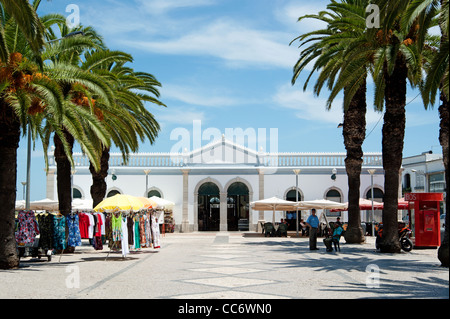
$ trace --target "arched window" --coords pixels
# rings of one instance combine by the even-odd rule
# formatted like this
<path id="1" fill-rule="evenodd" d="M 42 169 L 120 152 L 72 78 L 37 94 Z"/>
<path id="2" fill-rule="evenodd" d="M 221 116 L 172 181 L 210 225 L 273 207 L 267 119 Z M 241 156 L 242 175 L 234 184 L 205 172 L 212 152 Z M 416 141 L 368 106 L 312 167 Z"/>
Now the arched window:
<path id="1" fill-rule="evenodd" d="M 156 197 L 162 198 L 162 197 L 159 191 L 155 190 L 150 190 L 147 195 L 148 198 L 155 196 Z"/>
<path id="2" fill-rule="evenodd" d="M 292 189 L 291 191 L 290 189 L 286 195 L 286 200 L 290 201 L 294 201 L 295 203 L 296 199 L 296 194 L 295 189 Z M 302 200 L 301 193 L 298 191 L 297 190 L 298 196 L 298 200 L 300 201 Z"/>
<path id="3" fill-rule="evenodd" d="M 107 196 L 108 198 L 113 196 L 117 194 L 122 194 L 117 190 L 110 190 L 112 191 L 108 192 Z"/>
<path id="4" fill-rule="evenodd" d="M 337 202 L 341 202 L 341 195 L 337 190 L 333 189 L 332 189 L 328 191 L 326 195 L 326 199 Z"/>
<path id="5" fill-rule="evenodd" d="M 374 193 L 374 200 L 378 202 L 383 202 L 384 194 L 382 190 L 378 188 L 374 187 L 373 189 Z M 371 199 L 372 197 L 371 193 L 371 189 L 369 189 L 366 194 L 366 199 Z"/>
<path id="6" fill-rule="evenodd" d="M 334 189 L 332 189 L 328 191 L 326 195 L 326 199 L 331 201 L 338 202 L 342 202 L 341 194 L 340 194 L 338 190 Z M 326 216 L 331 217 L 341 217 L 341 212 L 331 212 L 328 210 L 326 210 Z"/>
<path id="7" fill-rule="evenodd" d="M 80 190 L 76 188 L 73 188 L 73 192 L 72 197 L 73 199 L 77 198 L 81 199 L 82 198 L 82 194 Z"/>

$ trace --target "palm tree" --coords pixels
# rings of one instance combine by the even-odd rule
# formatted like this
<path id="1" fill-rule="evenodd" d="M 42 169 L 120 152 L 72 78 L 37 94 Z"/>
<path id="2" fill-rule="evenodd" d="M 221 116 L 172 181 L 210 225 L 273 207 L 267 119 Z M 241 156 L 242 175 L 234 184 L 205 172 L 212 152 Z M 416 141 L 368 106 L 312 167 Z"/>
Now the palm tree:
<path id="1" fill-rule="evenodd" d="M 349 189 L 348 193 L 349 203 L 348 214 L 350 222 L 345 235 L 346 243 L 363 243 L 365 239 L 361 225 L 361 221 L 359 205 L 360 189 L 360 178 L 363 154 L 362 145 L 365 137 L 366 91 L 366 80 L 369 61 L 368 56 L 363 56 L 358 59 L 352 60 L 344 59 L 345 53 L 354 41 L 363 34 L 365 27 L 363 22 L 367 1 L 347 0 L 340 3 L 333 1 L 327 6 L 328 11 L 323 11 L 316 15 L 307 15 L 299 18 L 299 20 L 306 18 L 315 18 L 327 23 L 327 29 L 314 31 L 303 35 L 293 40 L 304 41 L 301 45 L 314 41 L 310 46 L 303 50 L 297 63 L 294 68 L 294 75 L 292 81 L 293 85 L 300 73 L 313 59 L 317 59 L 311 72 L 304 86 L 304 91 L 314 71 L 321 70 L 313 92 L 319 95 L 323 85 L 327 82 L 331 93 L 327 103 L 327 109 L 331 108 L 331 104 L 339 92 L 344 91 L 344 123 L 343 130 L 344 142 L 347 152 L 347 156 L 345 160 Z"/>
<path id="2" fill-rule="evenodd" d="M 378 5 L 382 14 L 380 20 L 382 24 L 381 29 L 369 29 L 368 33 L 370 41 L 367 45 L 372 45 L 375 52 L 374 79 L 376 85 L 375 104 L 381 106 L 384 100 L 385 111 L 382 132 L 383 167 L 385 172 L 385 191 L 383 217 L 383 237 L 380 246 L 380 252 L 400 252 L 400 247 L 398 239 L 398 224 L 397 220 L 399 179 L 399 174 L 402 162 L 403 144 L 406 119 L 405 115 L 407 80 L 413 87 L 418 85 L 422 82 L 423 52 L 425 39 L 421 30 L 428 30 L 435 14 L 434 9 L 423 13 L 411 24 L 406 28 L 402 26 L 402 16 L 411 1 L 400 1 L 396 2 L 385 0 L 377 0 L 373 2 Z"/>
<path id="3" fill-rule="evenodd" d="M 413 23 L 422 13 L 430 10 L 440 4 L 440 10 L 437 17 L 437 22 L 441 32 L 438 46 L 425 46 L 432 52 L 432 56 L 430 60 L 425 66 L 427 75 L 421 90 L 423 101 L 426 108 L 430 105 L 434 105 L 438 90 L 440 91 L 439 95 L 439 99 L 441 103 L 438 109 L 440 118 L 440 127 L 439 140 L 442 148 L 445 171 L 446 191 L 448 195 L 448 187 L 450 182 L 449 171 L 449 108 L 448 104 L 449 96 L 449 40 L 448 36 L 449 20 L 449 4 L 448 0 L 422 0 L 418 1 L 413 1 L 408 7 L 402 23 L 407 27 Z M 446 214 L 445 229 L 443 241 L 438 251 L 438 258 L 441 262 L 443 266 L 449 267 L 449 230 L 448 226 L 449 220 L 448 214 Z M 450 203 L 449 197 L 446 195 L 446 207 L 449 207 Z M 423 32 L 427 30 L 420 30 Z"/>
<path id="4" fill-rule="evenodd" d="M 25 133 L 29 122 L 36 113 L 53 114 L 53 120 L 57 121 L 61 118 L 62 100 L 60 92 L 51 80 L 43 76 L 38 66 L 32 63 L 33 58 L 37 57 L 43 45 L 43 28 L 36 13 L 31 5 L 25 0 L 0 0 L 0 155 L 0 200 L 1 204 L 0 212 L 0 269 L 9 269 L 18 267 L 19 261 L 16 250 L 16 244 L 14 235 L 16 183 L 17 173 L 17 149 L 19 145 L 21 130 Z M 34 130 L 36 122 L 30 122 Z M 27 41 L 17 41 L 23 38 Z"/>
<path id="5" fill-rule="evenodd" d="M 65 98 L 64 117 L 60 128 L 54 127 L 49 121 L 43 130 L 44 152 L 48 147 L 51 133 L 56 129 L 61 129 L 64 134 L 65 139 L 61 139 L 59 135 L 54 135 L 55 153 L 55 160 L 57 164 L 57 178 L 59 209 L 64 216 L 70 213 L 72 206 L 71 173 L 73 165 L 72 156 L 72 151 L 75 141 L 79 142 L 83 150 L 94 164 L 96 169 L 100 168 L 101 141 L 103 145 L 109 145 L 110 136 L 95 111 L 93 104 L 100 99 L 106 105 L 110 105 L 113 98 L 113 93 L 110 87 L 101 77 L 82 69 L 76 65 L 79 61 L 79 57 L 83 50 L 92 46 L 89 40 L 84 37 L 74 39 L 64 39 L 55 44 L 50 44 L 48 52 L 42 55 L 53 62 L 47 64 L 45 69 L 49 77 L 58 82 Z"/>
<path id="6" fill-rule="evenodd" d="M 101 111 L 102 122 L 110 134 L 112 141 L 122 152 L 124 162 L 128 161 L 128 153 L 137 151 L 139 147 L 139 139 L 142 143 L 146 137 L 153 143 L 159 131 L 159 124 L 145 107 L 144 102 L 149 102 L 159 105 L 165 105 L 156 99 L 160 95 L 157 88 L 160 84 L 153 75 L 135 71 L 131 68 L 125 66 L 125 62 L 132 62 L 132 57 L 120 51 L 99 50 L 86 54 L 86 61 L 82 64 L 81 68 L 99 75 L 107 79 L 114 91 L 114 104 L 110 107 L 106 107 L 102 104 L 97 104 L 99 113 Z M 93 180 L 91 191 L 94 208 L 106 195 L 106 184 L 105 180 L 109 167 L 108 163 L 110 147 L 102 145 L 102 153 L 100 163 L 100 170 L 96 170 L 91 162 L 90 169 Z"/>

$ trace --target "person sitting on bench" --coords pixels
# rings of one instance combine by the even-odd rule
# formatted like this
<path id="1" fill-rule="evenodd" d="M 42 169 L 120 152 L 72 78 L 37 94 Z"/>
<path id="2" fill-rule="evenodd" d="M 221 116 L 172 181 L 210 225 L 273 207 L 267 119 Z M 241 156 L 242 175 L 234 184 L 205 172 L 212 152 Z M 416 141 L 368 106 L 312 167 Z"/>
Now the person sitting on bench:
<path id="1" fill-rule="evenodd" d="M 323 241 L 326 247 L 326 250 L 329 252 L 333 251 L 332 244 L 332 243 L 339 244 L 339 241 L 341 236 L 343 232 L 343 229 L 341 225 L 337 223 L 334 226 L 334 228 L 332 236 L 330 237 L 325 238 Z"/>

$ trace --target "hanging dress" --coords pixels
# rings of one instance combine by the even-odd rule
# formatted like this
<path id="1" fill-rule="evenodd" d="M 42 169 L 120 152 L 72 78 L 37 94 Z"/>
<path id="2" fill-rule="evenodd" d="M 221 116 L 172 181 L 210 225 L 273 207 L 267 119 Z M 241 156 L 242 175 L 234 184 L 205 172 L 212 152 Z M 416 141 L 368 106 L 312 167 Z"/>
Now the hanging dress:
<path id="1" fill-rule="evenodd" d="M 120 247 L 122 239 L 122 215 L 120 212 L 119 214 L 116 218 L 115 214 L 112 214 L 111 218 L 112 238 L 113 244 L 115 248 L 116 248 Z"/>
<path id="2" fill-rule="evenodd" d="M 134 241 L 135 249 L 139 249 L 141 248 L 140 243 L 140 237 L 139 222 L 140 218 L 139 215 L 136 215 L 134 218 L 135 231 L 134 232 Z"/>
<path id="3" fill-rule="evenodd" d="M 122 243 L 121 241 L 122 255 L 124 257 L 126 257 L 127 254 L 129 254 L 128 240 L 128 236 L 127 217 L 125 216 L 121 218 L 122 228 Z"/>
<path id="4" fill-rule="evenodd" d="M 159 224 L 156 219 L 155 216 L 152 216 L 151 223 L 152 221 L 152 226 L 151 226 L 153 238 L 153 248 L 158 249 L 156 248 L 160 248 L 160 237 Z"/>
<path id="5" fill-rule="evenodd" d="M 18 214 L 18 228 L 15 234 L 16 241 L 20 247 L 25 245 L 32 246 L 35 241 L 35 237 L 40 234 L 38 224 L 35 215 L 33 211 L 20 211 Z"/>
<path id="6" fill-rule="evenodd" d="M 81 246 L 81 236 L 79 226 L 79 218 L 78 214 L 76 214 L 72 216 L 70 215 L 66 218 L 68 226 L 69 233 L 68 234 L 68 241 L 67 246 L 72 247 Z"/>
<path id="7" fill-rule="evenodd" d="M 61 250 L 65 249 L 66 248 L 66 244 L 65 231 L 66 220 L 64 216 L 54 216 L 53 220 L 54 230 L 53 239 L 54 249 Z"/>
<path id="8" fill-rule="evenodd" d="M 140 240 L 140 244 L 142 248 L 148 247 L 147 246 L 146 236 L 145 225 L 145 220 L 144 216 L 146 215 L 141 215 L 139 219 Z"/>
<path id="9" fill-rule="evenodd" d="M 39 243 L 39 247 L 45 250 L 49 250 L 53 249 L 53 232 L 54 234 L 53 227 L 53 215 L 48 213 L 42 213 L 44 214 L 39 214 L 37 215 L 37 219 L 39 226 L 40 234 Z"/>
<path id="10" fill-rule="evenodd" d="M 151 226 L 151 221 L 148 213 L 145 217 L 145 233 L 147 246 L 146 247 L 150 248 L 152 244 Z"/>

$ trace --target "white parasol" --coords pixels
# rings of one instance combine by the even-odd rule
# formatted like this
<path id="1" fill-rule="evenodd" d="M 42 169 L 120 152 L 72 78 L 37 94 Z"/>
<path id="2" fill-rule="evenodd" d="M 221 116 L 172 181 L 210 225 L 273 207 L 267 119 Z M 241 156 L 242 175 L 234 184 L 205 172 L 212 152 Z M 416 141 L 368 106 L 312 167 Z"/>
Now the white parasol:
<path id="1" fill-rule="evenodd" d="M 33 210 L 45 210 L 54 211 L 59 209 L 59 201 L 46 198 L 41 200 L 31 202 L 30 205 L 30 209 Z"/>
<path id="2" fill-rule="evenodd" d="M 296 209 L 297 203 L 295 202 L 285 200 L 275 197 L 271 197 L 271 198 L 255 201 L 250 203 L 252 209 L 255 210 L 265 211 L 266 210 L 272 210 L 273 212 L 273 222 L 275 222 L 275 211 L 295 211 Z"/>

